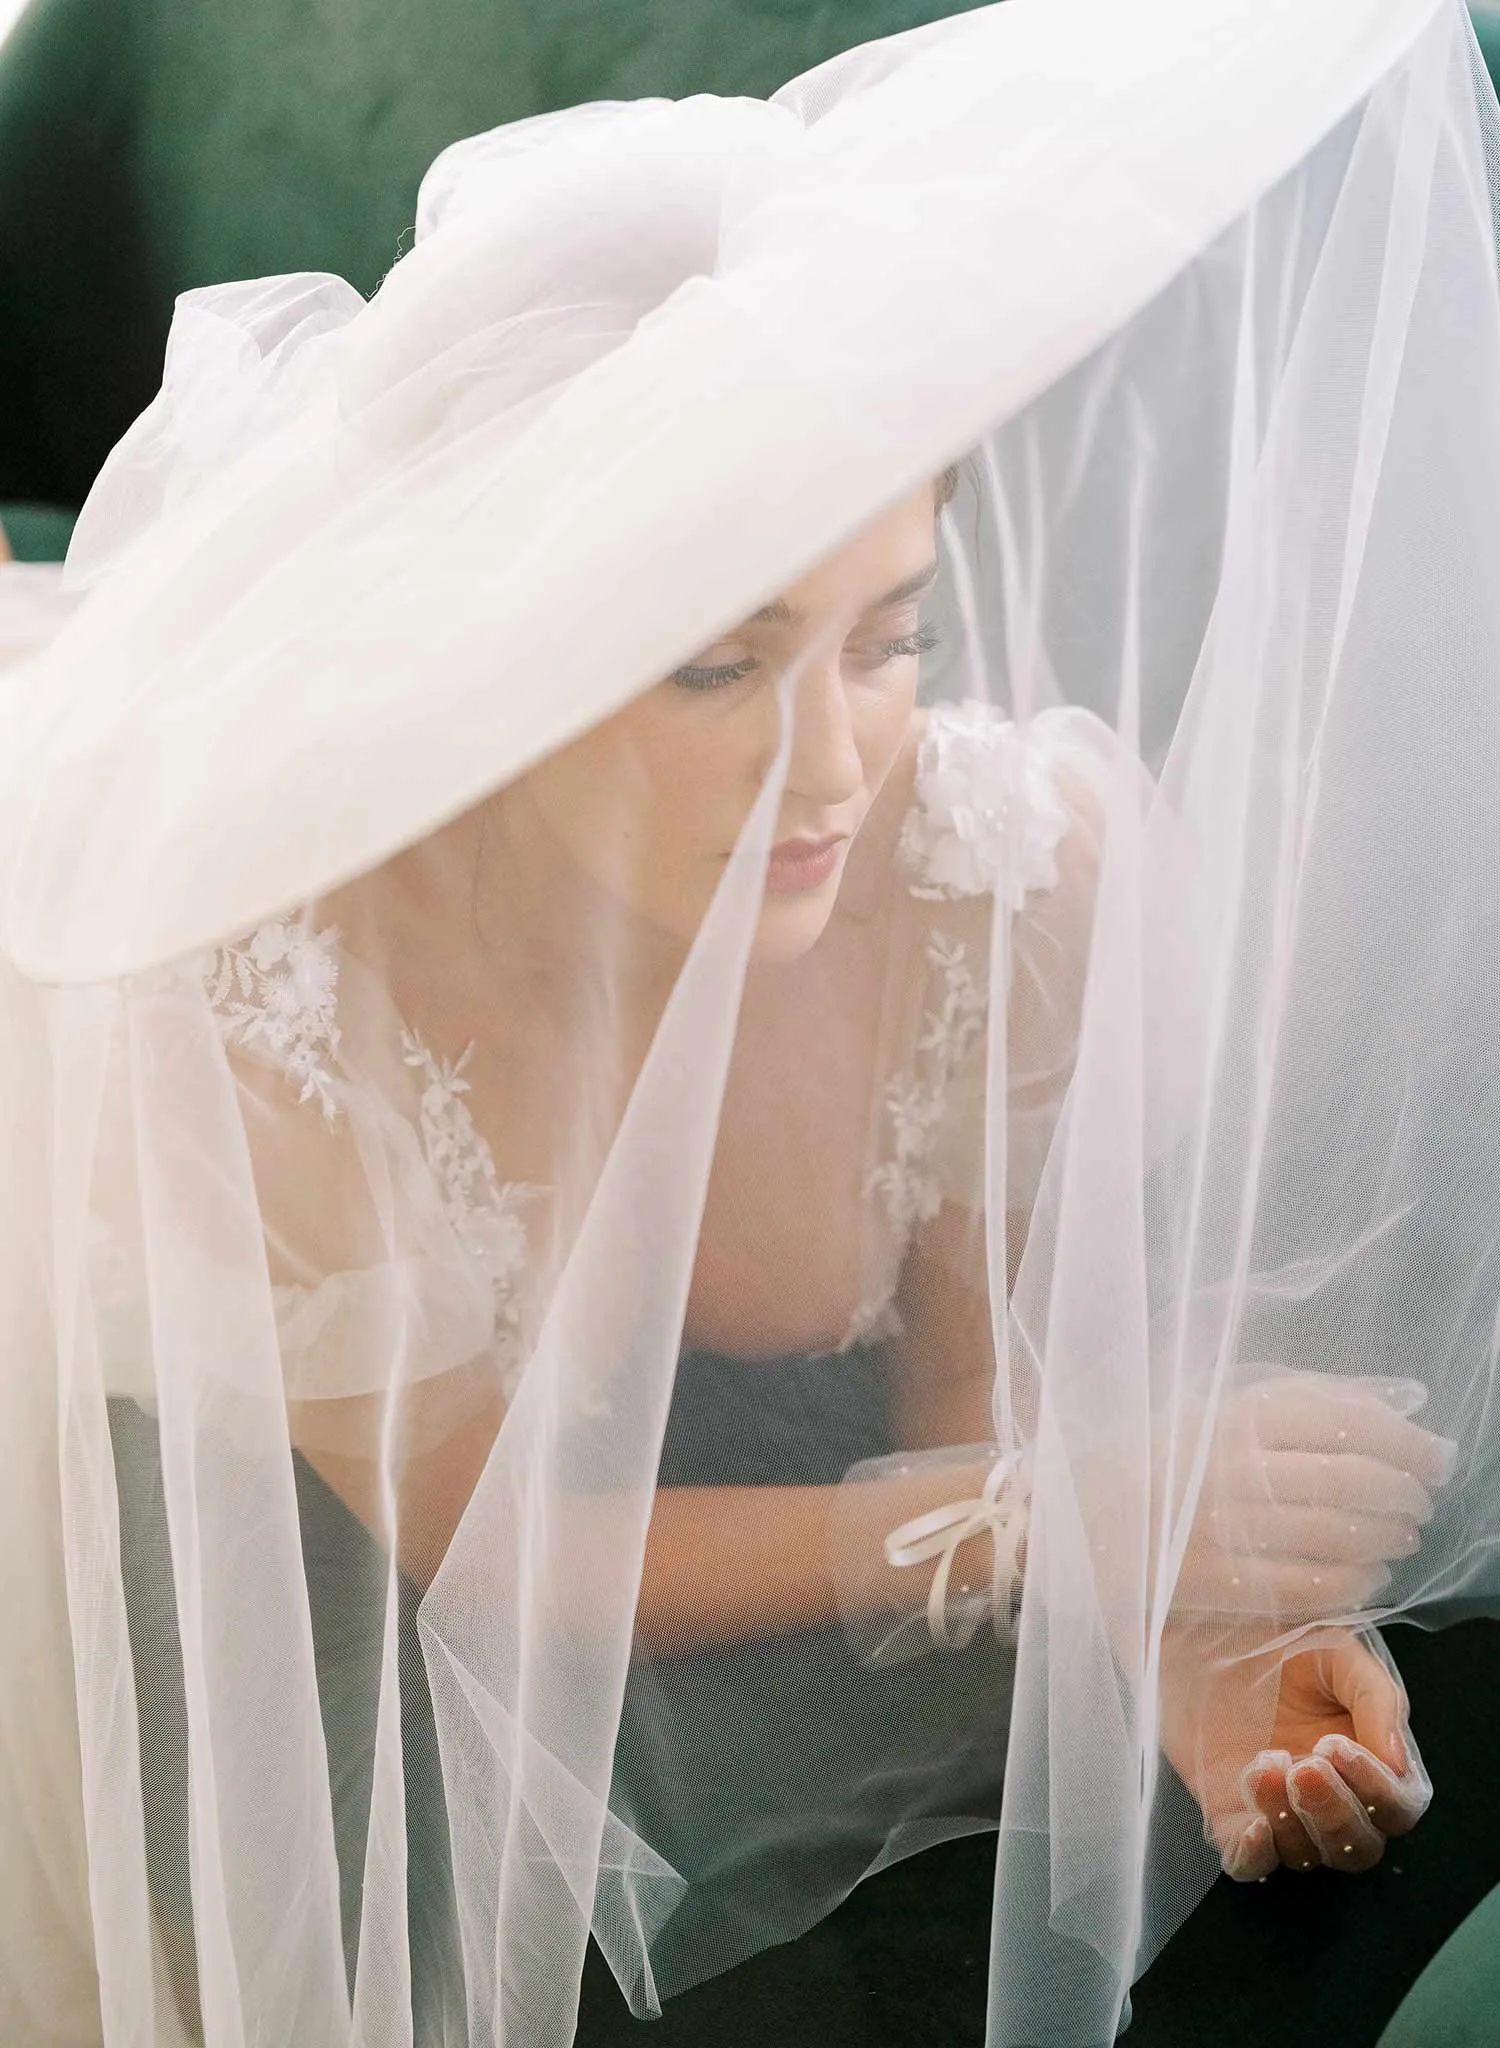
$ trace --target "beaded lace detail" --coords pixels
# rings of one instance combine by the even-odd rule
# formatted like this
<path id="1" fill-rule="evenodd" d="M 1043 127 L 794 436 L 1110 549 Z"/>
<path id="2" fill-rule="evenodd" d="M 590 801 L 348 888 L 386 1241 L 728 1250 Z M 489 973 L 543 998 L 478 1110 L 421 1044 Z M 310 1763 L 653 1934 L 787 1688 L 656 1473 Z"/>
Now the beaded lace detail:
<path id="1" fill-rule="evenodd" d="M 913 896 L 938 901 L 990 894 L 1013 912 L 1030 893 L 1057 883 L 1056 850 L 1068 823 L 1050 764 L 990 707 L 973 703 L 930 712 L 918 759 L 914 800 L 900 833 L 899 858 Z M 880 1209 L 890 1239 L 881 1282 L 857 1308 L 841 1349 L 892 1330 L 895 1282 L 914 1229 L 937 1214 L 942 1198 L 935 1160 L 954 1075 L 982 1046 L 987 1011 L 986 964 L 972 945 L 937 928 L 927 938 L 928 997 L 912 1055 L 881 1089 L 882 1155 L 864 1177 L 864 1195 Z M 204 978 L 227 1042 L 266 1058 L 299 1085 L 300 1101 L 317 1101 L 331 1126 L 339 1117 L 338 933 L 285 918 L 263 924 L 246 942 L 220 948 L 210 960 Z M 402 1053 L 420 1084 L 418 1124 L 421 1143 L 456 1238 L 487 1279 L 495 1302 L 498 1354 L 512 1390 L 524 1362 L 519 1291 L 531 1248 L 524 1210 L 548 1190 L 499 1178 L 491 1148 L 474 1123 L 466 1100 L 472 1044 L 456 1060 L 439 1058 L 415 1031 L 402 1028 Z"/>
<path id="2" fill-rule="evenodd" d="M 972 702 L 931 711 L 919 752 L 914 799 L 902 828 L 897 853 L 914 897 L 947 902 L 990 893 L 1011 914 L 1020 910 L 1030 892 L 1053 888 L 1058 880 L 1056 850 L 1069 824 L 1051 764 L 987 704 Z M 929 996 L 911 1058 L 880 1091 L 887 1150 L 862 1183 L 866 1197 L 879 1202 L 890 1232 L 880 1285 L 859 1305 L 842 1348 L 898 1328 L 892 1302 L 902 1262 L 915 1229 L 937 1215 L 943 1195 L 935 1164 L 952 1083 L 965 1061 L 981 1054 L 988 1008 L 987 960 L 977 959 L 975 946 L 938 929 L 930 933 L 926 944 Z"/>
<path id="3" fill-rule="evenodd" d="M 225 945 L 215 953 L 204 979 L 226 1043 L 265 1057 L 300 1085 L 300 1101 L 318 1100 L 330 1126 L 338 1119 L 334 1078 L 340 1035 L 337 1019 L 338 929 L 313 930 L 289 918 L 263 923 L 244 943 Z"/>
<path id="4" fill-rule="evenodd" d="M 940 1185 L 931 1168 L 953 1075 L 984 1035 L 987 996 L 967 945 L 936 931 L 929 937 L 925 955 L 934 980 L 935 1002 L 924 1013 L 922 1030 L 910 1066 L 890 1079 L 882 1089 L 882 1105 L 891 1130 L 892 1151 L 865 1177 L 864 1193 L 879 1198 L 893 1227 L 905 1238 L 919 1224 L 934 1218 L 941 1204 Z"/>
<path id="5" fill-rule="evenodd" d="M 497 1345 L 510 1393 L 523 1363 L 518 1288 L 528 1260 L 529 1240 L 522 1209 L 547 1191 L 531 1183 L 500 1181 L 490 1147 L 476 1127 L 465 1099 L 471 1085 L 464 1073 L 475 1051 L 472 1042 L 457 1060 L 438 1058 L 415 1031 L 403 1029 L 403 1055 L 421 1080 L 419 1127 L 424 1154 L 443 1195 L 445 1210 L 456 1237 L 491 1283 L 497 1319 Z"/>
<path id="6" fill-rule="evenodd" d="M 312 929 L 290 918 L 262 924 L 245 942 L 219 948 L 208 964 L 204 980 L 226 1043 L 266 1059 L 299 1085 L 299 1101 L 317 1101 L 330 1128 L 341 1116 L 336 1077 L 340 1040 L 337 1012 L 339 932 L 334 928 Z M 509 1393 L 523 1364 L 518 1290 L 530 1250 L 523 1208 L 543 1191 L 527 1183 L 500 1181 L 489 1146 L 476 1127 L 464 1098 L 471 1088 L 465 1072 L 474 1051 L 472 1044 L 457 1060 L 439 1059 L 415 1031 L 402 1027 L 403 1058 L 419 1079 L 418 1131 L 426 1161 L 438 1187 L 454 1236 L 490 1284 L 496 1316 L 496 1347 Z"/>

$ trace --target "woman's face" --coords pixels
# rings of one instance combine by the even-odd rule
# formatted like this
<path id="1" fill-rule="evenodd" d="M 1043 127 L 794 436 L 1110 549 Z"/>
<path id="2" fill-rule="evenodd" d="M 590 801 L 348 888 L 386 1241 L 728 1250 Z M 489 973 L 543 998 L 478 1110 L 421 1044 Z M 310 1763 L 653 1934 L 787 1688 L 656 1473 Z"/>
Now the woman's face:
<path id="1" fill-rule="evenodd" d="M 928 485 L 885 513 L 809 575 L 637 700 L 522 778 L 516 822 L 538 823 L 589 879 L 667 937 L 691 943 L 777 752 L 781 734 L 780 696 L 787 695 L 793 722 L 789 759 L 753 955 L 760 962 L 795 960 L 817 942 L 831 915 L 848 851 L 902 749 L 912 718 L 921 649 L 929 643 L 918 620 L 921 599 L 936 575 L 934 490 Z"/>

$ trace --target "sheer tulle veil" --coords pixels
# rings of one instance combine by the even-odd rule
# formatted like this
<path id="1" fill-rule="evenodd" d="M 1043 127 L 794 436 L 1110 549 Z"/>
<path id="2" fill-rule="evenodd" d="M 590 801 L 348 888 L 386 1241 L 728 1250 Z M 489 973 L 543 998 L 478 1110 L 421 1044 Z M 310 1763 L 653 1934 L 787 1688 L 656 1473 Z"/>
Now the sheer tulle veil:
<path id="1" fill-rule="evenodd" d="M 1497 1598 L 1500 736 L 1498 114 L 1458 0 L 1013 0 L 848 53 L 760 101 L 583 106 L 457 143 L 426 176 L 414 242 L 369 301 L 332 276 L 214 285 L 179 302 L 158 397 L 104 464 L 59 583 L 0 570 L 0 1535 L 12 1600 L 0 1687 L 0 2030 L 8 2043 L 567 2047 L 591 1938 L 636 2012 L 813 1924 L 871 1871 L 960 1833 L 996 1833 L 988 2048 L 1112 2041 L 1136 1979 L 1237 1849 L 1241 1771 L 1274 1736 L 1288 1659 Z"/>

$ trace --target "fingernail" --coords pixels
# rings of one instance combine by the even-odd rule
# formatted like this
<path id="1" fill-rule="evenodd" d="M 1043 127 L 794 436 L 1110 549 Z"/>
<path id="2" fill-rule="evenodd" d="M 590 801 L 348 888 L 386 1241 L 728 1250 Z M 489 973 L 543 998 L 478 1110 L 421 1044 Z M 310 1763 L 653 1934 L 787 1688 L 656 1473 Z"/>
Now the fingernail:
<path id="1" fill-rule="evenodd" d="M 1313 1764 L 1299 1765 L 1290 1776 L 1289 1783 L 1303 1799 L 1313 1802 L 1326 1800 L 1329 1789 L 1321 1771 Z"/>
<path id="2" fill-rule="evenodd" d="M 1433 1483 L 1440 1486 L 1447 1483 L 1452 1474 L 1458 1459 L 1460 1445 L 1456 1441 L 1442 1437 L 1433 1436 L 1430 1440 L 1434 1448 L 1439 1469 Z"/>
<path id="3" fill-rule="evenodd" d="M 1242 1881 L 1264 1864 L 1266 1851 L 1270 1841 L 1269 1825 L 1262 1817 L 1250 1823 L 1224 1856 L 1224 1869 L 1231 1878 Z"/>
<path id="4" fill-rule="evenodd" d="M 1343 1733 L 1331 1733 L 1320 1737 L 1314 1747 L 1314 1754 L 1335 1762 L 1341 1759 L 1347 1761 L 1352 1756 L 1360 1753 L 1360 1745 Z"/>
<path id="5" fill-rule="evenodd" d="M 1263 1776 L 1278 1773 L 1283 1775 L 1290 1769 L 1293 1760 L 1290 1752 L 1282 1750 L 1263 1750 L 1256 1755 L 1250 1768 L 1255 1774 Z"/>
<path id="6" fill-rule="evenodd" d="M 1408 1747 L 1403 1733 L 1395 1730 L 1388 1739 L 1387 1748 L 1393 1767 L 1398 1775 L 1404 1776 L 1409 1768 L 1410 1757 Z"/>
<path id="7" fill-rule="evenodd" d="M 1381 1383 L 1378 1390 L 1382 1398 L 1399 1416 L 1408 1417 L 1419 1411 L 1428 1398 L 1428 1389 L 1424 1383 L 1411 1379 L 1401 1379 Z"/>

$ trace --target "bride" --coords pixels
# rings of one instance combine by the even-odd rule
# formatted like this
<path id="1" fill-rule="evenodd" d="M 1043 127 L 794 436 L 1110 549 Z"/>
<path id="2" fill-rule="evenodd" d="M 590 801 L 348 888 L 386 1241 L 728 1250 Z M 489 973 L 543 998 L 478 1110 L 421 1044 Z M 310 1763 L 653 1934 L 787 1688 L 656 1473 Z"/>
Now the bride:
<path id="1" fill-rule="evenodd" d="M 428 174 L 415 245 L 368 307 L 332 279 L 265 280 L 189 296 L 177 314 L 162 396 L 105 465 L 68 563 L 78 613 L 5 685 L 5 1147 L 53 1198 L 9 1217 L 6 1541 L 48 1559 L 24 1648 L 47 1682 L 5 1697 L 7 1890 L 0 1902 L 12 2039 L 31 2040 L 61 1978 L 79 1985 L 75 2037 L 227 2040 L 565 2040 L 590 1932 L 637 2009 L 804 1928 L 878 1864 L 976 1827 L 1002 1828 L 1002 1898 L 1036 1887 L 1060 1940 L 1104 1957 L 1106 1983 L 1051 1994 L 1060 2039 L 1124 1997 L 1150 1851 L 1110 1819 L 1117 1796 L 1159 1827 L 1185 1793 L 1229 1874 L 1370 1867 L 1430 1797 L 1397 1678 L 1369 1624 L 1424 1550 L 1458 1446 L 1412 1420 L 1427 1391 L 1337 1291 L 1382 1273 L 1409 1209 L 1269 1227 L 1308 1126 L 1235 1124 L 1247 1074 L 1294 1071 L 1313 1106 L 1332 1099 L 1345 1022 L 1305 1018 L 1298 972 L 1259 964 L 1255 833 L 1237 839 L 1240 707 L 1280 717 L 1285 661 L 1196 692 L 1157 789 L 1142 768 L 1141 640 L 1169 673 L 1200 570 L 1217 589 L 1219 658 L 1250 479 L 1201 439 L 1183 476 L 1224 528 L 1208 567 L 1079 539 L 1172 483 L 1183 379 L 1125 372 L 1202 329 L 1195 293 L 1249 286 L 1283 219 L 1245 168 L 1259 227 L 1227 266 L 1158 275 L 1141 330 L 1096 307 L 1098 354 L 1008 413 L 967 286 L 923 307 L 923 405 L 887 317 L 856 392 L 838 350 L 931 273 L 917 216 L 883 215 L 885 273 L 828 265 L 873 166 L 920 196 L 926 167 L 880 154 L 979 73 L 1000 79 L 1039 15 L 1015 4 L 836 65 L 773 104 L 585 109 L 458 146 Z M 1211 974 L 1221 957 L 1265 977 L 1296 1053 L 1242 1055 Z M 972 102 L 967 196 L 935 162 L 943 205 L 1004 203 L 989 114 Z M 1309 901 L 1345 862 L 1339 807 L 1297 842 Z M 1205 1194 L 1230 1169 L 1261 1220 L 1251 1268 Z M 1307 185 L 1331 247 L 1358 206 L 1331 207 L 1315 120 Z M 1342 1301 L 1318 1348 L 1286 1307 Z M 967 428 L 938 414 L 977 359 Z M 764 352 L 773 308 L 800 349 Z"/>
<path id="2" fill-rule="evenodd" d="M 493 1294 L 464 1342 L 445 1296 L 473 1291 L 430 1253 L 404 1307 L 436 1352 L 403 1335 L 401 1397 L 297 1398 L 289 1403 L 312 1624 L 357 1635 L 348 1597 L 390 1542 L 410 1600 L 438 1573 L 536 1340 L 547 1283 L 579 1221 L 556 1213 L 562 1163 L 593 1181 L 749 813 L 781 746 L 779 677 L 797 676 L 782 790 L 720 1108 L 644 1562 L 612 1801 L 680 1871 L 691 1870 L 706 1776 L 731 1748 L 764 1750 L 795 1688 L 800 1730 L 781 1725 L 775 1801 L 714 1784 L 715 1857 L 738 1856 L 732 1922 L 697 1940 L 743 1947 L 755 1892 L 820 1826 L 827 1717 L 892 1761 L 890 1689 L 843 1651 L 841 1636 L 929 1609 L 938 1562 L 885 1539 L 928 1511 L 984 1494 L 996 1367 L 971 1120 L 983 1117 L 985 923 L 1012 916 L 1010 1263 L 1024 1245 L 1026 1172 L 1065 1089 L 1087 954 L 1112 737 L 1089 713 L 1043 713 L 1026 732 L 983 708 L 916 708 L 939 505 L 958 485 L 951 472 L 874 519 L 854 540 L 654 687 L 442 830 L 308 908 L 227 942 L 202 967 L 241 1103 L 289 1371 L 313 1379 L 362 1332 L 391 1265 L 374 1261 L 368 1152 L 387 1118 L 417 1136 L 425 1204 Z M 1195 1526 L 1178 1589 L 1192 1609 L 1301 1620 L 1371 1600 L 1418 1539 L 1450 1449 L 1400 1415 L 1401 1391 L 1287 1377 L 1231 1404 L 1216 1429 L 1217 1480 Z M 1186 1631 L 1167 1662 L 1163 1739 L 1234 1873 L 1369 1866 L 1423 1811 L 1428 1787 L 1406 1739 L 1400 1683 L 1358 1635 L 1344 1632 L 1287 1660 L 1260 1757 L 1236 1748 L 1234 1719 L 1204 1748 L 1202 1691 L 1260 1683 L 1253 1661 L 1216 1675 Z M 112 1404 L 133 1650 L 148 1730 L 184 1712 L 138 1502 L 160 1485 L 159 1449 L 137 1403 Z M 922 1698 L 924 1769 L 968 1767 L 977 1811 L 998 1800 L 1001 1756 L 987 1728 L 1008 1682 L 995 1644 Z M 1008 1549 L 1007 1625 L 1023 1579 L 1024 1497 L 1006 1472 L 992 1514 L 951 1550 L 952 1600 Z M 142 1745 L 148 1854 L 168 1862 L 172 1791 L 151 1738 Z M 410 1849 L 443 1834 L 442 1789 L 408 1766 Z M 895 1451 L 852 1522 L 829 1541 L 849 1467 Z M 178 1925 L 156 1893 L 188 2010 L 191 1898 Z M 981 821 L 1006 811 L 1008 858 L 997 867 Z M 902 1089 L 928 1091 L 917 1133 L 901 1130 Z M 426 1913 L 452 1876 L 426 1870 Z M 366 1848 L 356 1833 L 339 1848 L 356 1873 Z M 1323 1454 L 1315 1488 L 1300 1481 L 1310 1453 Z M 378 1691 L 379 1631 L 363 1677 Z M 588 1582 L 572 1589 L 586 1627 Z"/>

